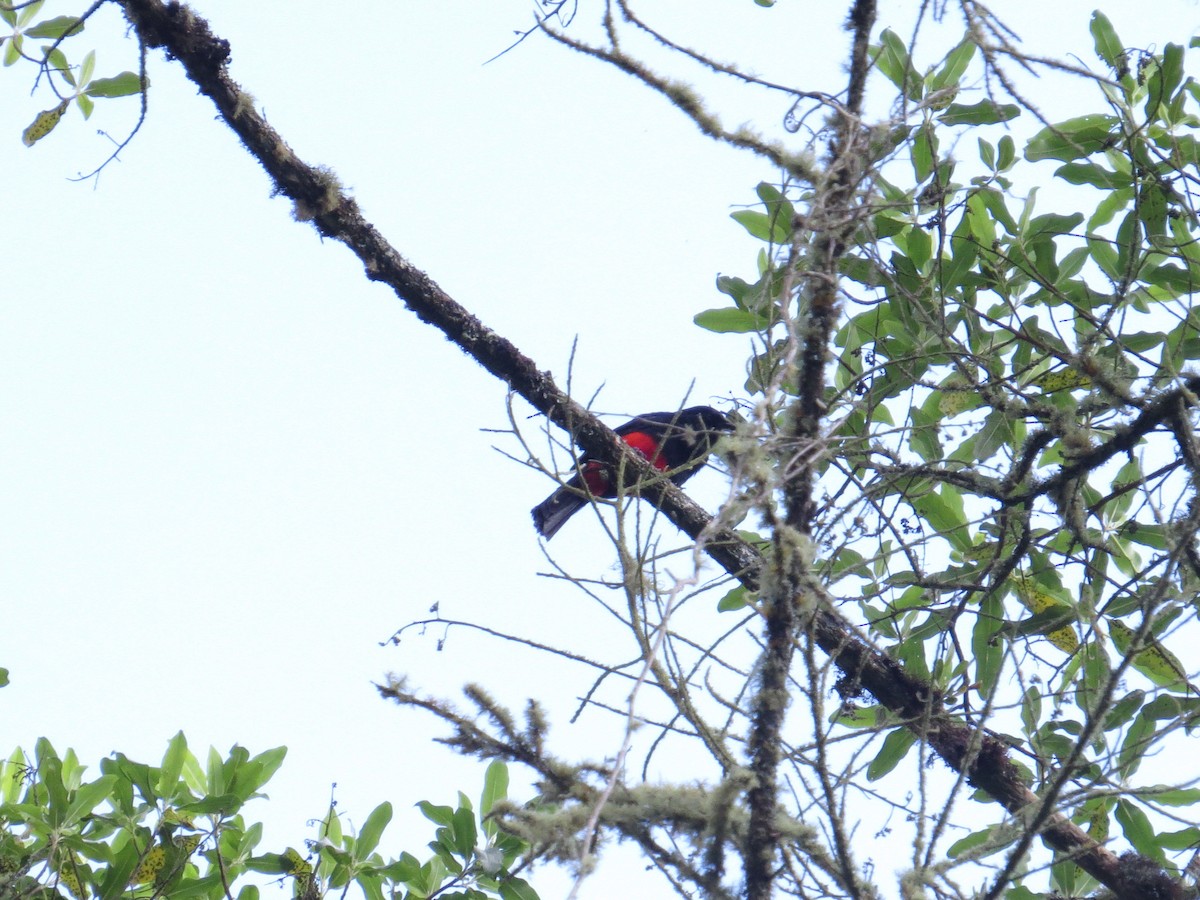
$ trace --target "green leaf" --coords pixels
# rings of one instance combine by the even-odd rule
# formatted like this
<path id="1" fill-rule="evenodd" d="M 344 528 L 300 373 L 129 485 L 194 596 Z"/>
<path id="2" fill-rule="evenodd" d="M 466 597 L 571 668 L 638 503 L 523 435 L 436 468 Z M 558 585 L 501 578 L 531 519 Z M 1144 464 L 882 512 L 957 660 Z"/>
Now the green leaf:
<path id="1" fill-rule="evenodd" d="M 1196 846 L 1200 845 L 1200 829 L 1192 826 L 1179 831 L 1158 833 L 1157 839 L 1160 846 L 1165 850 L 1176 852 L 1181 852 L 1185 850 L 1194 850 Z"/>
<path id="2" fill-rule="evenodd" d="M 977 434 L 974 450 L 974 457 L 979 463 L 991 459 L 1001 448 L 1015 444 L 1014 422 L 1005 412 L 999 410 L 995 410 L 989 413 Z"/>
<path id="3" fill-rule="evenodd" d="M 1150 87 L 1151 99 L 1157 98 L 1160 102 L 1166 102 L 1173 96 L 1183 81 L 1184 74 L 1184 50 L 1180 44 L 1168 43 L 1165 47 L 1160 62 L 1160 67 Z"/>
<path id="4" fill-rule="evenodd" d="M 62 821 L 63 827 L 68 827 L 77 823 L 86 815 L 90 815 L 97 805 L 104 801 L 111 795 L 114 784 L 118 778 L 114 775 L 103 775 L 94 782 L 82 786 L 74 792 Z"/>
<path id="5" fill-rule="evenodd" d="M 327 840 L 331 843 L 339 846 L 343 844 L 343 839 L 344 835 L 340 817 L 332 805 L 327 811 L 321 823 L 320 837 Z"/>
<path id="6" fill-rule="evenodd" d="M 706 310 L 695 315 L 693 321 L 697 326 L 716 333 L 748 333 L 764 331 L 770 327 L 771 323 L 769 319 L 743 309 L 726 307 Z"/>
<path id="7" fill-rule="evenodd" d="M 130 841 L 116 852 L 96 892 L 97 900 L 106 900 L 123 896 L 139 863 L 140 854 L 136 842 Z"/>
<path id="8" fill-rule="evenodd" d="M 782 228 L 782 232 L 788 236 L 784 240 L 790 240 L 792 225 L 795 215 L 795 210 L 792 204 L 778 188 L 767 182 L 761 182 L 756 188 L 756 192 L 766 207 L 768 215 L 772 218 L 773 229 Z"/>
<path id="9" fill-rule="evenodd" d="M 236 795 L 229 793 L 211 794 L 197 801 L 181 804 L 178 808 L 180 812 L 195 815 L 208 815 L 216 813 L 231 815 L 241 808 L 244 801 Z"/>
<path id="10" fill-rule="evenodd" d="M 878 728 L 887 722 L 888 714 L 886 708 L 877 705 L 866 707 L 854 707 L 842 706 L 829 717 L 831 721 L 848 728 L 856 729 L 869 728 L 873 729 Z"/>
<path id="11" fill-rule="evenodd" d="M 506 764 L 499 760 L 494 760 L 489 765 L 485 773 L 484 786 L 481 794 L 479 812 L 481 819 L 489 814 L 497 801 L 506 799 L 509 785 L 509 772 Z"/>
<path id="12" fill-rule="evenodd" d="M 882 287 L 889 283 L 887 275 L 875 261 L 855 256 L 845 256 L 839 262 L 839 270 L 842 275 L 858 283 L 871 287 Z"/>
<path id="13" fill-rule="evenodd" d="M 2 62 L 5 67 L 15 64 L 21 57 L 21 52 L 23 44 L 23 36 L 16 35 L 3 43 L 4 53 Z"/>
<path id="14" fill-rule="evenodd" d="M 1131 176 L 1127 173 L 1114 172 L 1095 163 L 1087 162 L 1072 162 L 1059 167 L 1055 172 L 1055 176 L 1073 184 L 1079 185 L 1086 184 L 1105 189 L 1115 189 L 1129 186 L 1132 182 Z"/>
<path id="15" fill-rule="evenodd" d="M 947 55 L 946 61 L 941 69 L 929 79 L 928 88 L 930 93 L 950 87 L 956 86 L 972 60 L 976 51 L 976 44 L 967 37 Z"/>
<path id="16" fill-rule="evenodd" d="M 283 854 L 275 853 L 269 853 L 259 856 L 254 856 L 246 860 L 245 865 L 251 871 L 267 874 L 285 874 L 292 865 Z"/>
<path id="17" fill-rule="evenodd" d="M 987 168 L 995 170 L 996 166 L 995 149 L 991 143 L 980 137 L 977 141 L 980 159 Z"/>
<path id="18" fill-rule="evenodd" d="M 1100 202 L 1088 220 L 1087 225 L 1088 230 L 1092 231 L 1112 221 L 1116 214 L 1126 207 L 1134 199 L 1134 191 L 1131 187 L 1114 190 Z"/>
<path id="19" fill-rule="evenodd" d="M 1137 790 L 1137 794 L 1146 798 L 1156 803 L 1168 806 L 1189 806 L 1200 803 L 1200 789 L 1193 788 L 1187 789 L 1158 785 Z"/>
<path id="20" fill-rule="evenodd" d="M 1115 811 L 1115 818 L 1120 824 L 1126 838 L 1138 853 L 1163 865 L 1167 864 L 1165 857 L 1155 837 L 1154 829 L 1144 811 L 1132 803 L 1124 799 L 1118 799 Z"/>
<path id="21" fill-rule="evenodd" d="M 181 730 L 170 741 L 166 752 L 163 758 L 162 765 L 156 785 L 156 791 L 160 797 L 164 797 L 170 799 L 173 795 L 181 774 L 185 760 L 189 754 L 186 739 Z"/>
<path id="22" fill-rule="evenodd" d="M 748 591 L 743 585 L 737 585 L 724 595 L 718 603 L 717 608 L 718 612 L 723 612 L 734 611 L 745 608 L 748 604 L 747 597 Z"/>
<path id="23" fill-rule="evenodd" d="M 996 637 L 1003 624 L 1003 604 L 997 592 L 992 592 L 985 599 L 980 608 L 972 634 L 972 653 L 975 663 L 975 680 L 981 685 L 981 693 L 988 697 L 995 687 L 1002 668 L 1005 654 L 1005 647 Z"/>
<path id="24" fill-rule="evenodd" d="M 916 736 L 906 728 L 900 727 L 890 732 L 885 738 L 879 752 L 867 767 L 867 777 L 869 781 L 876 781 L 883 777 L 894 769 L 916 743 Z"/>
<path id="25" fill-rule="evenodd" d="M 43 48 L 46 58 L 46 63 L 51 70 L 58 72 L 73 82 L 70 72 L 70 66 L 61 48 L 56 47 L 52 49 L 48 48 Z"/>
<path id="26" fill-rule="evenodd" d="M 956 858 L 965 852 L 979 846 L 991 843 L 992 847 L 990 853 L 998 852 L 1013 843 L 1018 836 L 1018 830 L 994 825 L 968 835 L 952 844 L 946 852 L 948 857 L 952 859 Z M 1005 840 L 999 840 L 1002 835 Z"/>
<path id="27" fill-rule="evenodd" d="M 1042 702 L 1041 693 L 1036 686 L 1030 686 L 1023 695 L 1021 705 L 1021 716 L 1023 732 L 1027 737 L 1033 735 L 1037 730 L 1041 717 Z"/>
<path id="28" fill-rule="evenodd" d="M 223 760 L 215 748 L 210 747 L 207 758 L 206 775 L 206 792 L 212 795 L 225 794 L 227 785 L 223 767 Z"/>
<path id="29" fill-rule="evenodd" d="M 1127 213 L 1117 231 L 1116 241 L 1117 257 L 1117 269 L 1123 278 L 1126 273 L 1130 271 L 1132 258 L 1142 249 L 1139 239 L 1139 217 L 1136 209 L 1132 209 Z"/>
<path id="30" fill-rule="evenodd" d="M 358 860 L 365 860 L 377 846 L 384 830 L 390 822 L 393 814 L 391 803 L 385 801 L 375 808 L 368 816 L 360 831 L 355 843 L 354 854 Z"/>
<path id="31" fill-rule="evenodd" d="M 32 0 L 23 6 L 18 3 L 18 15 L 16 24 L 22 28 L 28 25 L 39 12 L 44 5 L 45 0 Z"/>
<path id="32" fill-rule="evenodd" d="M 468 807 L 460 807 L 454 811 L 451 827 L 453 847 L 459 857 L 466 859 L 472 855 L 477 841 L 477 830 L 475 816 L 473 810 Z"/>
<path id="33" fill-rule="evenodd" d="M 1074 213 L 1067 215 L 1050 213 L 1038 216 L 1029 221 L 1026 227 L 1026 240 L 1040 235 L 1061 236 L 1072 234 L 1075 228 L 1083 222 L 1084 217 L 1082 213 Z"/>
<path id="34" fill-rule="evenodd" d="M 913 427 L 910 433 L 909 445 L 912 450 L 920 455 L 923 460 L 930 461 L 940 460 L 944 454 L 939 438 L 938 425 L 939 417 L 930 414 L 919 408 L 914 408 L 911 413 L 913 420 Z"/>
<path id="35" fill-rule="evenodd" d="M 905 235 L 906 253 L 918 270 L 923 270 L 930 260 L 932 255 L 932 240 L 929 234 L 919 227 L 914 227 Z"/>
<path id="36" fill-rule="evenodd" d="M 80 68 L 80 73 L 78 77 L 78 83 L 82 85 L 87 85 L 91 80 L 93 76 L 95 67 L 95 51 L 93 50 L 86 54 Z"/>
<path id="37" fill-rule="evenodd" d="M 917 131 L 910 148 L 911 159 L 916 181 L 923 182 L 932 174 L 937 157 L 937 137 L 931 124 L 927 123 Z"/>
<path id="38" fill-rule="evenodd" d="M 9 685 L 9 669 L 0 666 L 0 687 L 4 687 Z"/>
<path id="39" fill-rule="evenodd" d="M 222 775 L 225 780 L 225 790 L 237 797 L 243 803 L 258 795 L 258 790 L 271 779 L 282 764 L 288 749 L 282 746 L 265 751 L 250 759 L 248 751 L 243 747 L 236 745 L 231 749 L 229 758 L 223 765 Z"/>
<path id="40" fill-rule="evenodd" d="M 515 876 L 506 879 L 500 883 L 499 888 L 500 897 L 504 900 L 540 900 L 538 893 L 523 879 Z M 764 4 L 764 0 L 755 0 L 761 4 Z M 765 0 L 769 4 L 775 0 Z"/>
<path id="41" fill-rule="evenodd" d="M 65 15 L 43 21 L 23 32 L 29 38 L 58 40 L 69 35 L 76 35 L 82 32 L 85 26 L 84 20 L 74 16 Z"/>
<path id="42" fill-rule="evenodd" d="M 37 762 L 37 772 L 47 792 L 47 804 L 52 822 L 56 825 L 60 824 L 67 805 L 67 792 L 62 779 L 62 764 L 48 739 L 39 738 L 35 746 L 35 758 Z"/>
<path id="43" fill-rule="evenodd" d="M 18 747 L 10 755 L 7 760 L 0 764 L 0 802 L 7 804 L 15 804 L 20 795 L 21 788 L 25 782 L 25 777 L 28 767 L 28 761 L 23 750 Z"/>
<path id="44" fill-rule="evenodd" d="M 775 244 L 786 244 L 790 237 L 790 221 L 785 223 L 779 217 L 756 210 L 747 209 L 731 212 L 731 217 L 740 224 L 755 238 Z"/>
<path id="45" fill-rule="evenodd" d="M 955 549 L 965 551 L 970 549 L 972 542 L 966 523 L 962 495 L 956 490 L 944 485 L 941 489 L 927 492 L 910 500 L 914 508 L 932 527 L 936 533 L 948 540 Z"/>
<path id="46" fill-rule="evenodd" d="M 1200 288 L 1200 271 L 1184 268 L 1171 264 L 1166 264 L 1159 266 L 1143 266 L 1138 276 L 1148 285 L 1164 288 L 1172 297 L 1195 292 Z"/>
<path id="47" fill-rule="evenodd" d="M 1000 192 L 993 189 L 980 189 L 971 195 L 970 200 L 982 205 L 982 210 L 992 215 L 1004 228 L 1008 234 L 1014 235 L 1018 234 L 1019 227 L 1015 219 L 1007 208 L 1004 197 Z"/>
<path id="48" fill-rule="evenodd" d="M 1120 278 L 1117 249 L 1109 240 L 1103 237 L 1089 233 L 1087 237 L 1087 246 L 1093 259 L 1100 268 L 1109 278 L 1116 280 Z"/>
<path id="49" fill-rule="evenodd" d="M 154 787 L 151 769 L 148 765 L 131 761 L 121 753 L 115 753 L 112 757 L 101 761 L 101 771 L 106 773 L 113 772 L 131 787 L 136 787 L 143 800 L 149 803 L 156 804 L 159 799 Z"/>
<path id="50" fill-rule="evenodd" d="M 1090 114 L 1045 127 L 1026 144 L 1025 157 L 1028 161 L 1037 161 L 1045 159 L 1056 159 L 1067 161 L 1085 157 L 1108 147 L 1114 142 L 1114 132 L 1120 122 L 1116 117 L 1102 114 Z"/>
<path id="51" fill-rule="evenodd" d="M 878 214 L 874 217 L 876 235 L 881 238 L 891 237 L 900 232 L 910 224 L 907 216 L 898 217 L 885 211 Z"/>
<path id="52" fill-rule="evenodd" d="M 1098 10 L 1093 13 L 1089 28 L 1094 40 L 1095 50 L 1098 56 L 1111 67 L 1118 70 L 1122 68 L 1124 48 L 1113 27 L 1111 22 L 1104 13 Z"/>
<path id="53" fill-rule="evenodd" d="M 1084 886 L 1088 878 L 1076 863 L 1060 857 L 1051 865 L 1051 885 L 1058 894 L 1068 897 L 1086 896 L 1088 892 Z"/>
<path id="54" fill-rule="evenodd" d="M 1010 135 L 1004 135 L 1000 139 L 997 145 L 998 155 L 997 170 L 1001 172 L 1005 171 L 1014 165 L 1016 158 L 1015 143 Z"/>
<path id="55" fill-rule="evenodd" d="M 418 859 L 407 852 L 402 852 L 397 860 L 380 870 L 384 876 L 403 884 L 414 881 L 419 876 L 422 867 Z"/>
<path id="56" fill-rule="evenodd" d="M 1141 193 L 1139 200 L 1139 216 L 1145 228 L 1146 235 L 1151 241 L 1164 237 L 1167 233 L 1167 222 L 1168 206 L 1166 197 L 1160 187 L 1156 184 L 1148 184 Z"/>
<path id="57" fill-rule="evenodd" d="M 1145 692 L 1140 690 L 1134 690 L 1113 705 L 1104 716 L 1103 730 L 1108 731 L 1119 728 L 1127 724 L 1142 707 L 1145 697 Z"/>
<path id="58" fill-rule="evenodd" d="M 754 287 L 744 280 L 735 276 L 719 276 L 716 280 L 717 290 L 733 298 L 739 308 L 746 308 L 745 298 Z"/>
<path id="59" fill-rule="evenodd" d="M 1019 116 L 1021 111 L 1017 104 L 1002 104 L 986 99 L 971 105 L 953 103 L 938 117 L 940 122 L 948 126 L 967 125 L 987 125 L 1007 122 Z"/>
<path id="60" fill-rule="evenodd" d="M 880 35 L 880 44 L 875 50 L 875 64 L 888 80 L 905 93 L 909 100 L 916 101 L 920 99 L 922 91 L 922 80 L 918 75 L 912 63 L 907 50 L 901 38 L 891 29 L 884 29 Z"/>
<path id="61" fill-rule="evenodd" d="M 112 98 L 133 95 L 142 92 L 142 81 L 137 73 L 126 71 L 115 76 L 95 79 L 88 84 L 85 90 L 86 95 L 93 97 Z M 148 78 L 145 85 L 149 85 Z"/>
<path id="62" fill-rule="evenodd" d="M 416 804 L 426 818 L 439 825 L 445 826 L 449 826 L 453 819 L 454 810 L 451 806 L 435 805 L 426 801 L 421 801 Z"/>

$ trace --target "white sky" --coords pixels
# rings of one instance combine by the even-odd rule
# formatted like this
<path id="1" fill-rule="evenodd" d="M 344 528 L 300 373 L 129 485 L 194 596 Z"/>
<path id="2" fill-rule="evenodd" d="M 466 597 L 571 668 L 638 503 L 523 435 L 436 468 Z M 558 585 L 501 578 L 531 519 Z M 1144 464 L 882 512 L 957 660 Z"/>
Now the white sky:
<path id="1" fill-rule="evenodd" d="M 506 427 L 503 388 L 363 274 L 349 253 L 290 220 L 288 206 L 175 65 L 151 54 L 151 118 L 95 186 L 64 180 L 103 159 L 109 145 L 96 128 L 121 136 L 136 101 L 101 101 L 88 124 L 76 114 L 33 150 L 19 136 L 48 97 L 28 98 L 28 67 L 0 71 L 0 154 L 6 222 L 0 307 L 0 656 L 14 683 L 0 693 L 0 753 L 44 735 L 93 764 L 113 749 L 154 764 L 179 728 L 198 751 L 240 743 L 255 752 L 285 743 L 290 753 L 265 802 L 247 811 L 269 822 L 264 852 L 314 836 L 302 823 L 322 814 L 334 781 L 342 814 L 356 823 L 386 798 L 398 812 L 383 849 L 420 853 L 431 833 L 411 803 L 477 795 L 484 768 L 430 744 L 444 729 L 430 718 L 383 704 L 370 684 L 395 669 L 442 696 L 475 679 L 518 708 L 529 693 L 545 700 L 563 753 L 612 754 L 618 745 L 599 717 L 566 723 L 592 673 L 551 667 L 545 657 L 456 630 L 439 654 L 434 632 L 382 650 L 377 643 L 429 609 L 598 655 L 611 626 L 577 591 L 537 574 L 547 570 L 527 513 L 552 485 L 490 448 L 519 452 L 514 442 L 479 430 Z M 462 4 L 350 3 L 201 1 L 195 6 L 233 46 L 232 72 L 303 159 L 332 167 L 392 243 L 445 289 L 561 379 L 576 334 L 575 395 L 584 401 L 603 383 L 598 409 L 623 414 L 676 407 L 687 395 L 697 403 L 741 394 L 745 342 L 696 330 L 690 316 L 724 301 L 712 286 L 717 273 L 749 275 L 758 248 L 727 215 L 774 174 L 765 164 L 707 142 L 665 102 L 614 71 L 537 38 L 484 67 L 531 18 L 525 0 Z M 643 13 L 681 40 L 807 90 L 843 87 L 842 4 L 645 3 Z M 999 4 L 1033 49 L 1093 63 L 1086 2 Z M 1186 42 L 1200 23 L 1195 2 L 1114 3 L 1108 12 L 1128 46 Z M 610 548 L 583 514 L 552 545 L 565 564 L 593 578 L 611 573 Z M 100 75 L 136 66 L 136 53 L 110 9 L 81 41 L 98 49 Z M 729 125 L 754 118 L 774 129 L 786 107 L 704 79 L 703 89 L 719 90 Z M 700 498 L 720 497 L 721 479 L 711 472 L 693 482 Z M 883 1 L 883 25 L 915 4 Z M 603 873 L 581 896 L 609 897 Z M 1038 103 L 1070 102 L 1071 96 L 1037 89 Z M 562 881 L 547 875 L 534 885 L 558 897 Z M 73 11 L 76 4 L 50 3 L 45 14 Z"/>

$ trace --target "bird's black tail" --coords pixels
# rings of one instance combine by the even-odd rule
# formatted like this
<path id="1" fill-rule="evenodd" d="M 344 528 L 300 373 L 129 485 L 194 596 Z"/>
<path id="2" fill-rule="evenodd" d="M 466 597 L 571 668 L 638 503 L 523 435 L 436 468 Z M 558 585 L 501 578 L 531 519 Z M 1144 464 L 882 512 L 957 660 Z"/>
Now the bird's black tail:
<path id="1" fill-rule="evenodd" d="M 577 492 L 564 488 L 560 488 L 531 510 L 535 529 L 547 540 L 551 539 L 570 517 L 588 504 L 588 499 Z"/>

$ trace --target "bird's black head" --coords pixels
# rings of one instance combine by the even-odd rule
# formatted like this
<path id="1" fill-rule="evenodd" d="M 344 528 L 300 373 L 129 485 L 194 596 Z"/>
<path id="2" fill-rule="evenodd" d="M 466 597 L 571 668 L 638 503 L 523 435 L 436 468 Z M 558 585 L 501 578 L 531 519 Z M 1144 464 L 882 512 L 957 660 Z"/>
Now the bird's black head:
<path id="1" fill-rule="evenodd" d="M 722 434 L 734 430 L 735 425 L 729 416 L 708 406 L 695 406 L 671 415 L 668 434 L 663 444 L 663 454 L 671 467 L 677 467 L 689 461 L 701 459 L 708 454 Z"/>
<path id="2" fill-rule="evenodd" d="M 732 432 L 736 426 L 729 415 L 708 406 L 694 406 L 679 412 L 678 423 L 700 430 L 712 432 Z"/>

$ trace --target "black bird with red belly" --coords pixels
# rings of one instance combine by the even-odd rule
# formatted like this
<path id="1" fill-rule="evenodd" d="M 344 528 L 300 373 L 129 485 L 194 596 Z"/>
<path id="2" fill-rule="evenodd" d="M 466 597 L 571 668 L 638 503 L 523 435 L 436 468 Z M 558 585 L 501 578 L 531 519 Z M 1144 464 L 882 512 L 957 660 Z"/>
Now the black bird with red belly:
<path id="1" fill-rule="evenodd" d="M 641 415 L 614 429 L 615 433 L 649 460 L 657 470 L 667 472 L 678 469 L 669 479 L 680 486 L 701 468 L 700 461 L 707 456 L 721 434 L 732 431 L 735 425 L 728 415 L 707 406 L 698 406 L 672 412 L 654 412 Z M 571 516 L 588 504 L 590 496 L 610 498 L 616 496 L 616 487 L 609 466 L 584 455 L 578 462 L 576 475 L 531 510 L 535 528 L 546 539 L 552 538 Z"/>

